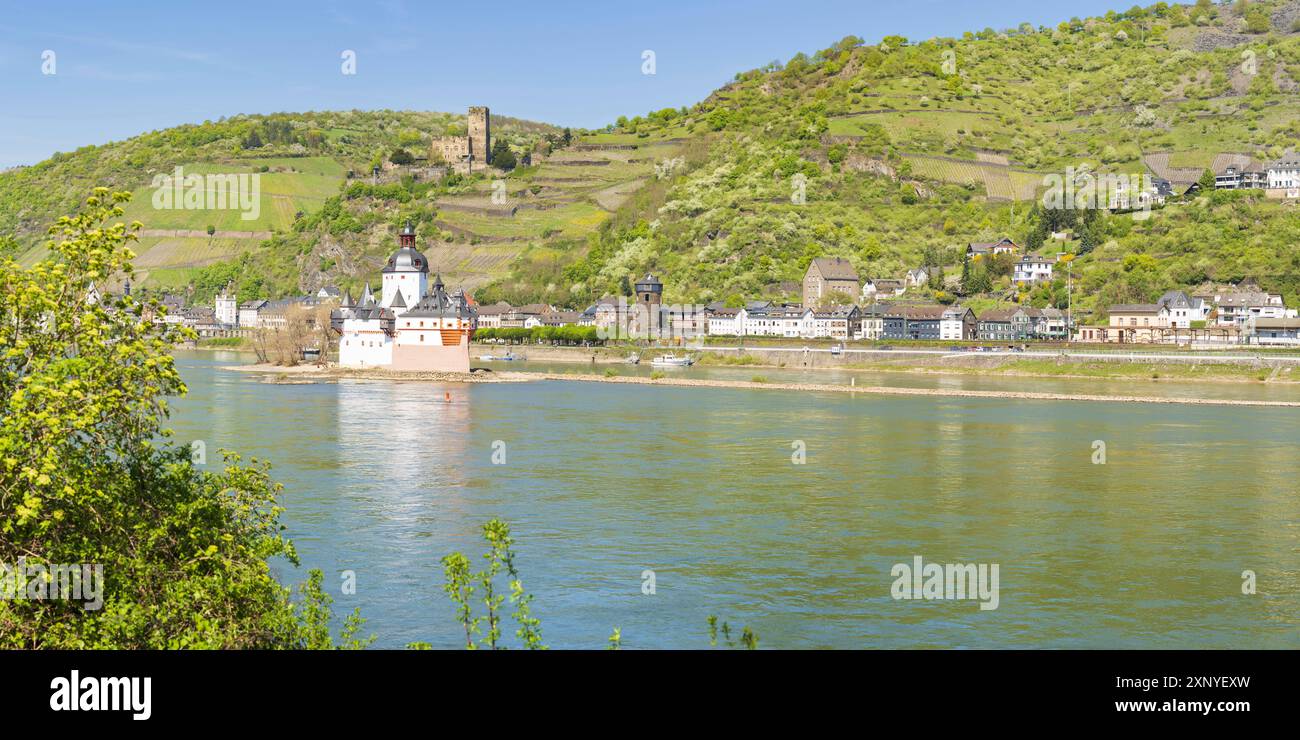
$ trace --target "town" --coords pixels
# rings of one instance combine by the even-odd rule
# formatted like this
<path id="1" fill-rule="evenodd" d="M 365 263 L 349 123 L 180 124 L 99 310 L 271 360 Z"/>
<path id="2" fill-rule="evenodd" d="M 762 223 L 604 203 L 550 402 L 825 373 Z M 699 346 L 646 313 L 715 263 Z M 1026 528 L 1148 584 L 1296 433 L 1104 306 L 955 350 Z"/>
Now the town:
<path id="1" fill-rule="evenodd" d="M 357 299 L 330 285 L 311 295 L 240 303 L 231 289 L 217 294 L 213 307 L 187 307 L 178 295 L 162 295 L 166 321 L 191 327 L 199 337 L 266 337 L 288 332 L 296 317 L 309 324 L 329 322 L 340 366 L 468 370 L 468 340 L 510 335 L 507 330 L 571 327 L 596 329 L 581 335 L 588 340 L 689 340 L 706 336 L 871 341 L 1071 342 L 1105 344 L 1169 344 L 1202 347 L 1300 344 L 1300 316 L 1279 295 L 1248 279 L 1236 284 L 1207 283 L 1192 291 L 1168 290 L 1155 303 L 1110 305 L 1105 322 L 1078 321 L 1067 308 L 1013 305 L 977 312 L 956 302 L 945 304 L 919 298 L 937 268 L 918 267 L 897 278 L 861 278 L 848 259 L 828 257 L 811 260 L 802 283 L 802 302 L 748 301 L 738 306 L 719 301 L 697 306 L 663 305 L 664 283 L 652 273 L 635 282 L 635 296 L 607 296 L 578 312 L 540 303 L 515 306 L 502 302 L 480 306 L 464 291 L 448 291 L 439 277 L 429 282 L 430 261 L 415 248 L 415 232 L 409 224 L 399 233 L 401 244 L 383 269 L 381 294 L 377 298 L 368 286 Z M 971 263 L 996 259 L 1014 259 L 1012 283 L 1021 288 L 1053 280 L 1069 255 L 1031 254 L 1006 237 L 996 242 L 967 244 L 965 259 Z M 443 341 L 456 344 L 458 361 L 447 364 L 414 357 L 436 354 Z"/>

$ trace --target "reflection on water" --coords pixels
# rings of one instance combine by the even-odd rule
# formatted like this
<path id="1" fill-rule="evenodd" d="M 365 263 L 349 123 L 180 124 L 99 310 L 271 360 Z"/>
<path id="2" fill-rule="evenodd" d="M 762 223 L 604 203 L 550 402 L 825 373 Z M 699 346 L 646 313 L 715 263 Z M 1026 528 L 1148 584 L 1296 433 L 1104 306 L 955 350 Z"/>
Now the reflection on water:
<path id="1" fill-rule="evenodd" d="M 479 385 L 350 381 L 282 386 L 217 368 L 241 360 L 233 354 L 183 353 L 178 358 L 192 395 L 176 403 L 178 436 L 269 458 L 285 488 L 286 521 L 306 567 L 322 567 L 340 613 L 359 605 L 383 647 L 424 639 L 444 648 L 460 645 L 452 611 L 441 591 L 440 556 L 457 549 L 477 559 L 481 522 L 498 515 L 514 525 L 521 568 L 549 645 L 598 648 L 616 625 L 628 647 L 705 647 L 708 614 L 753 627 L 768 647 L 1300 647 L 1297 501 L 1299 413 L 1296 409 L 1249 409 L 973 399 L 851 396 L 766 390 L 694 389 L 552 381 Z M 997 562 L 1001 568 L 1000 608 L 981 612 L 973 602 L 893 601 L 890 568 L 917 555 L 931 562 Z M 782 370 L 687 370 L 713 377 L 777 376 Z M 954 378 L 885 375 L 882 381 L 950 383 Z M 1241 571 L 1258 573 L 1259 594 L 1241 594 Z M 339 594 L 340 573 L 356 572 L 357 595 Z M 1092 441 L 1106 441 L 1107 465 L 1092 465 Z M 654 569 L 658 593 L 642 595 L 640 574 Z M 807 465 L 792 464 L 792 441 L 807 448 Z M 492 465 L 493 442 L 505 443 L 506 465 Z M 962 387 L 1007 379 L 957 377 Z M 302 580 L 303 570 L 281 567 L 286 582 Z"/>

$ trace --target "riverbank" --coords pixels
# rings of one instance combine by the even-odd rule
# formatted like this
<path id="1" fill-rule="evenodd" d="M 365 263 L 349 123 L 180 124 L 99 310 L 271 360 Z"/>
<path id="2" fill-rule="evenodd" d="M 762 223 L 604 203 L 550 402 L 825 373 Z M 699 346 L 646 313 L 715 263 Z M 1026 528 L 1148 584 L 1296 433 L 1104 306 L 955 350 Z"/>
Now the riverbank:
<path id="1" fill-rule="evenodd" d="M 928 396 L 935 397 L 1126 403 L 1300 408 L 1300 401 L 1279 401 L 1123 395 L 1081 394 L 1020 391 L 1010 392 L 960 389 L 779 382 L 769 382 L 758 377 L 751 381 L 602 374 L 531 372 L 485 372 L 467 373 L 418 372 L 412 373 L 384 370 L 310 366 L 281 367 L 272 365 L 241 365 L 223 369 L 253 373 L 262 373 L 289 383 L 350 379 L 407 382 L 470 383 L 530 382 L 548 380 L 702 388 L 760 390 L 898 396 Z"/>
<path id="2" fill-rule="evenodd" d="M 1053 379 L 1189 381 L 1223 383 L 1300 383 L 1300 367 L 1289 358 L 1242 358 L 1235 355 L 1152 358 L 1139 353 L 1089 351 L 1076 356 L 1056 352 L 995 352 L 945 351 L 941 349 L 850 349 L 838 355 L 823 349 L 806 351 L 772 347 L 753 347 L 726 351 L 716 349 L 691 352 L 700 367 L 854 371 L 938 375 L 974 375 Z M 633 351 L 638 351 L 644 361 L 655 354 L 686 351 L 681 349 L 614 347 L 582 348 L 528 346 L 512 348 L 517 355 L 538 362 L 602 365 L 622 365 Z M 501 346 L 472 345 L 471 356 L 503 353 Z"/>

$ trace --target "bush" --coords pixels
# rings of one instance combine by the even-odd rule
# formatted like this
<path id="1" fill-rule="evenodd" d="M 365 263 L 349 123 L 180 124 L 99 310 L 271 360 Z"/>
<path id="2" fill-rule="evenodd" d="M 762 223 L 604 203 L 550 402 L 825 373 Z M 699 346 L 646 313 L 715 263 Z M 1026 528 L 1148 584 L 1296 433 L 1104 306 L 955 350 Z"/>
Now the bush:
<path id="1" fill-rule="evenodd" d="M 0 648 L 80 649 L 295 648 L 332 646 L 328 633 L 328 600 L 309 582 L 301 612 L 290 603 L 287 590 L 270 575 L 266 559 L 275 557 L 298 563 L 292 544 L 283 537 L 276 498 L 281 488 L 269 478 L 269 464 L 220 450 L 223 462 L 205 470 L 207 450 L 173 443 L 161 425 L 167 411 L 167 397 L 186 392 L 170 351 L 177 341 L 194 337 L 191 331 L 145 319 L 159 304 L 129 295 L 90 302 L 90 283 L 132 276 L 129 247 L 141 225 L 117 222 L 130 195 L 97 188 L 80 215 L 61 218 L 52 230 L 51 255 L 27 270 L 0 258 L 0 345 L 8 349 L 0 359 L 0 564 L 25 563 L 26 568 L 67 565 L 80 577 L 81 594 L 62 592 L 59 598 L 0 599 Z"/>

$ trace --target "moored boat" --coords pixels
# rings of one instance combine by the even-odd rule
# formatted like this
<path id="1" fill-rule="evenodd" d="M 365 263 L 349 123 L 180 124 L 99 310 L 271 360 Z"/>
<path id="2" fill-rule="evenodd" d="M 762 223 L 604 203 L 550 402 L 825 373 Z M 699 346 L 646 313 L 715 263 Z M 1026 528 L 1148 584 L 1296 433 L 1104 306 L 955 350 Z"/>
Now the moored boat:
<path id="1" fill-rule="evenodd" d="M 652 366 L 663 367 L 687 367 L 695 363 L 692 358 L 685 356 L 679 357 L 672 354 L 654 357 L 651 363 Z"/>

